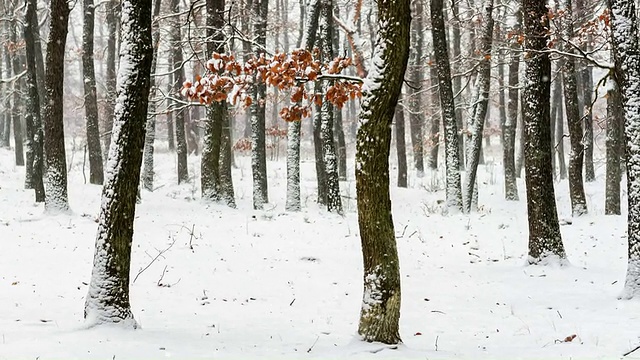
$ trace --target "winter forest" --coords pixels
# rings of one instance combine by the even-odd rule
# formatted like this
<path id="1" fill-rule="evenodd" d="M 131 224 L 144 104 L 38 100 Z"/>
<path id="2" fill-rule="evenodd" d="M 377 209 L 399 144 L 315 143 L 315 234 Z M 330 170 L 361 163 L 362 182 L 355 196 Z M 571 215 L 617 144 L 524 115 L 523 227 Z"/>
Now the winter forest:
<path id="1" fill-rule="evenodd" d="M 640 358 L 640 73 L 639 8 L 632 0 L 84 0 L 0 0 L 0 359 L 33 358 L 352 358 L 356 359 L 553 358 Z"/>

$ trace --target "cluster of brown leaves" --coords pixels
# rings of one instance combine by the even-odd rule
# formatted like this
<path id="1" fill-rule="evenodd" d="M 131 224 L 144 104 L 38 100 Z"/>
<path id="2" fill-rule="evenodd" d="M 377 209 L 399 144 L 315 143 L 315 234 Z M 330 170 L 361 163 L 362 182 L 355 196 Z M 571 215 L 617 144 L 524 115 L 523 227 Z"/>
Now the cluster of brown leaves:
<path id="1" fill-rule="evenodd" d="M 343 106 L 348 101 L 361 96 L 361 82 L 340 77 L 341 73 L 352 64 L 351 58 L 337 58 L 327 63 L 318 60 L 319 55 L 316 49 L 313 53 L 306 50 L 299 49 L 288 53 L 277 53 L 272 56 L 261 55 L 257 57 L 253 57 L 244 63 L 237 60 L 233 55 L 214 53 L 206 65 L 209 74 L 196 77 L 194 82 L 187 81 L 183 84 L 182 95 L 194 101 L 198 101 L 203 104 L 226 101 L 232 104 L 242 103 L 246 106 L 250 106 L 253 101 L 249 91 L 254 84 L 261 83 L 272 86 L 284 91 L 290 91 L 290 98 L 292 105 L 281 109 L 280 116 L 286 121 L 298 121 L 310 115 L 312 102 L 321 103 L 326 100 L 339 107 Z M 305 87 L 305 83 L 319 80 L 331 82 L 324 97 L 311 94 Z"/>

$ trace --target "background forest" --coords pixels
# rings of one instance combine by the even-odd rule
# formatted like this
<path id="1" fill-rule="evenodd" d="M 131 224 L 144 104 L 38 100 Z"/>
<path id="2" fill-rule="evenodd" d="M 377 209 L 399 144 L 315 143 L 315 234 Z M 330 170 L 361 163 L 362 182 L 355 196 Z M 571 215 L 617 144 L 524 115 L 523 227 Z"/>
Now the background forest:
<path id="1" fill-rule="evenodd" d="M 0 335 L 0 357 L 305 357 L 474 358 L 634 356 L 640 347 L 634 325 L 640 291 L 640 69 L 635 2 L 628 0 L 591 1 L 407 0 L 242 0 L 195 0 L 15 1 L 0 1 L 0 250 Z"/>

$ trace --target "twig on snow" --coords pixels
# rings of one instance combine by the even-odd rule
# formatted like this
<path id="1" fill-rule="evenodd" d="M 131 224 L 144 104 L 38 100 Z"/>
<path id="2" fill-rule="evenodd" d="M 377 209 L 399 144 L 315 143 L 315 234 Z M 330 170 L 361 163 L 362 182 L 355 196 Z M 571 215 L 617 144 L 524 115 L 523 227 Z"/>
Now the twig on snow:
<path id="1" fill-rule="evenodd" d="M 135 282 L 140 275 L 145 271 L 161 256 L 173 247 L 173 246 L 176 242 L 176 238 L 172 236 L 173 240 L 169 246 L 163 250 L 160 250 L 157 255 L 153 258 L 149 264 L 140 270 L 136 276 L 134 278 L 133 283 L 135 283 Z"/>

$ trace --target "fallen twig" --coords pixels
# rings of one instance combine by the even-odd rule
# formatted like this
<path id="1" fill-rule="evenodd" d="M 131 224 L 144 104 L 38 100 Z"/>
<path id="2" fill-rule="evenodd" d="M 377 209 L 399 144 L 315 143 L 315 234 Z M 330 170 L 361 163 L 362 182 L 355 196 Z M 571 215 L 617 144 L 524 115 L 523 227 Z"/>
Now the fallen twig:
<path id="1" fill-rule="evenodd" d="M 174 237 L 173 236 L 173 240 L 169 246 L 163 250 L 160 250 L 157 255 L 153 258 L 149 264 L 140 270 L 134 278 L 133 283 L 135 283 L 135 282 L 140 275 L 145 271 L 161 256 L 173 247 L 173 246 L 176 242 L 176 238 Z"/>

